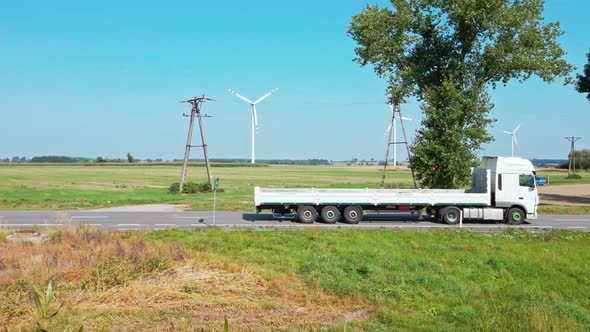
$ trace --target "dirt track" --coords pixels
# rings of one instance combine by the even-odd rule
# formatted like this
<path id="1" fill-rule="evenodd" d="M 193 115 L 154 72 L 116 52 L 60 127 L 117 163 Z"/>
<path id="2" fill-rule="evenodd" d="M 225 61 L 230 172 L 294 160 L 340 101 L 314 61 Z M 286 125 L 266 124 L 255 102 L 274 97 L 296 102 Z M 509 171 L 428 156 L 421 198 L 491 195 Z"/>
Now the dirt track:
<path id="1" fill-rule="evenodd" d="M 590 206 L 590 184 L 577 184 L 575 185 L 561 185 L 551 186 L 553 185 L 539 187 L 540 204 L 583 206 Z"/>

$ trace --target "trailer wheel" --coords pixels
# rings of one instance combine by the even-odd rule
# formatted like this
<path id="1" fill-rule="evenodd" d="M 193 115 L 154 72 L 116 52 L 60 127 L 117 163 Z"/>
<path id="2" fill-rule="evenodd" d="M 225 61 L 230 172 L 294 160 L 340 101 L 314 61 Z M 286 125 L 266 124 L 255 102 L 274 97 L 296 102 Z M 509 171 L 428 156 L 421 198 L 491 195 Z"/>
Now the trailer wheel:
<path id="1" fill-rule="evenodd" d="M 297 211 L 297 215 L 299 222 L 309 224 L 313 223 L 317 218 L 318 214 L 315 208 L 311 206 L 300 206 Z"/>
<path id="2" fill-rule="evenodd" d="M 321 211 L 321 218 L 325 223 L 330 224 L 336 223 L 340 219 L 341 215 L 340 211 L 337 207 L 333 206 L 325 206 Z"/>
<path id="3" fill-rule="evenodd" d="M 520 208 L 515 207 L 509 209 L 507 217 L 507 221 L 509 224 L 516 225 L 522 224 L 525 220 L 526 219 L 526 215 L 522 209 Z"/>
<path id="4" fill-rule="evenodd" d="M 363 211 L 361 207 L 359 206 L 353 205 L 355 206 L 349 206 L 344 209 L 344 218 L 347 223 L 351 224 L 355 224 L 359 223 L 362 219 L 363 215 Z"/>
<path id="5" fill-rule="evenodd" d="M 460 209 L 456 207 L 452 206 L 451 207 L 447 207 L 442 209 L 441 214 L 441 218 L 444 223 L 452 225 L 459 223 L 460 217 Z"/>

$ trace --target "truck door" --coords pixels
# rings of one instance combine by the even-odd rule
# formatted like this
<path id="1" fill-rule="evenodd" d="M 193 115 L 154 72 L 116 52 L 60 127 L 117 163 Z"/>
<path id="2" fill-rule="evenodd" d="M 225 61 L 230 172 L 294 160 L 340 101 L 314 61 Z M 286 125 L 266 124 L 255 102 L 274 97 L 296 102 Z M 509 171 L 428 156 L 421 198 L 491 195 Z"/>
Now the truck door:
<path id="1" fill-rule="evenodd" d="M 538 197 L 535 178 L 533 174 L 520 174 L 519 177 L 519 186 L 517 191 L 518 195 L 517 199 L 526 209 L 529 216 L 532 214 L 536 215 L 537 206 L 538 202 Z"/>

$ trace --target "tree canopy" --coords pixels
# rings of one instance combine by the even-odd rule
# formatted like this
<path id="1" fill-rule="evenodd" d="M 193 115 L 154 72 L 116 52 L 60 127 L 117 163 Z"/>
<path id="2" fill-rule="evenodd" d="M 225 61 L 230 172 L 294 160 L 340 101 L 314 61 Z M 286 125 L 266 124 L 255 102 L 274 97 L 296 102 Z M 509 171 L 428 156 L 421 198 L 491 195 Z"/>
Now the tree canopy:
<path id="1" fill-rule="evenodd" d="M 358 45 L 356 62 L 363 66 L 371 64 L 378 75 L 388 80 L 388 101 L 393 104 L 402 103 L 409 97 L 415 97 L 421 104 L 425 117 L 412 145 L 412 166 L 423 186 L 445 188 L 462 186 L 469 180 L 469 168 L 474 162 L 481 145 L 493 140 L 487 129 L 495 121 L 488 116 L 492 107 L 487 90 L 499 83 L 505 84 L 513 79 L 523 82 L 534 74 L 547 82 L 552 82 L 558 77 L 566 77 L 574 68 L 563 59 L 565 53 L 556 40 L 562 33 L 558 22 L 543 23 L 543 0 L 391 0 L 392 8 L 382 8 L 377 5 L 369 5 L 352 19 L 348 32 Z"/>
<path id="2" fill-rule="evenodd" d="M 583 93 L 588 93 L 587 96 L 588 101 L 590 102 L 590 53 L 588 53 L 587 56 L 588 62 L 584 67 L 583 73 L 582 75 L 578 74 L 577 77 L 577 81 L 576 88 L 578 92 Z"/>

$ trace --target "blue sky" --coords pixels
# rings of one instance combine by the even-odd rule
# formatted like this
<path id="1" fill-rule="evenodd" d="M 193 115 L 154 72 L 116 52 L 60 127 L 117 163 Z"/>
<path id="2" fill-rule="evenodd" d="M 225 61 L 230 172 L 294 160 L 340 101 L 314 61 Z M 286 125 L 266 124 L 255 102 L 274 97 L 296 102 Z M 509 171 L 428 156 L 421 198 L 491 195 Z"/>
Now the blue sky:
<path id="1" fill-rule="evenodd" d="M 205 127 L 211 156 L 217 158 L 250 158 L 250 107 L 227 92 L 230 87 L 252 100 L 278 86 L 280 90 L 258 106 L 261 133 L 257 137 L 257 158 L 324 158 L 338 160 L 384 158 L 386 140 L 384 136 L 390 117 L 384 94 L 385 82 L 375 76 L 371 68 L 362 68 L 353 62 L 355 45 L 345 32 L 352 16 L 366 6 L 364 1 L 169 1 L 165 2 L 145 1 L 24 1 L 0 3 L 0 157 L 48 155 L 124 158 L 128 151 L 138 158 L 182 158 L 188 121 L 181 115 L 189 109 L 177 101 L 204 94 L 217 100 L 204 105 L 203 112 L 215 116 L 206 120 Z M 549 85 L 533 78 L 524 84 L 514 82 L 490 92 L 495 107 L 491 115 L 499 120 L 491 130 L 496 139 L 481 154 L 510 155 L 510 137 L 501 132 L 522 123 L 518 136 L 520 148 L 516 154 L 529 158 L 567 158 L 568 144 L 562 136 L 583 136 L 577 147 L 590 148 L 590 103 L 570 86 Z M 560 21 L 565 34 L 561 39 L 568 61 L 581 69 L 590 50 L 589 0 L 568 1 L 551 0 L 546 3 L 545 18 Z M 411 103 L 402 107 L 406 116 L 420 118 L 419 104 Z M 410 134 L 420 124 L 407 123 Z M 192 157 L 200 158 L 196 150 Z"/>

